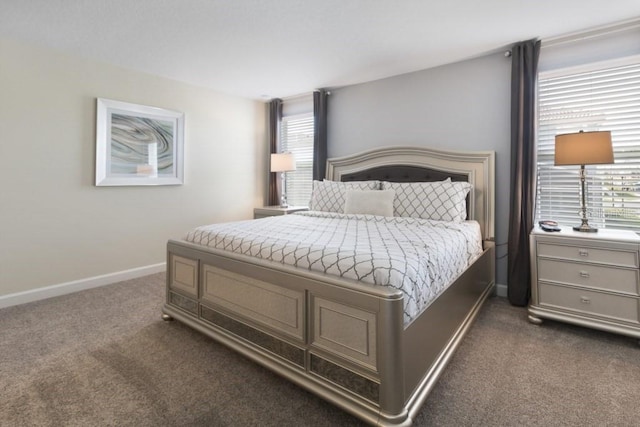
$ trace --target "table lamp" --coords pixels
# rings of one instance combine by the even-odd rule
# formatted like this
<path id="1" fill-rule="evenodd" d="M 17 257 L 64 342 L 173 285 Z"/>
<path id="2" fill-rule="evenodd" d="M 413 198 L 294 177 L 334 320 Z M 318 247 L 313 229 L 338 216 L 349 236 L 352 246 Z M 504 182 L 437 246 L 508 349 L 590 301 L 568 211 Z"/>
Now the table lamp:
<path id="1" fill-rule="evenodd" d="M 270 172 L 280 172 L 282 179 L 282 193 L 280 207 L 284 208 L 288 207 L 286 193 L 285 177 L 286 172 L 295 171 L 296 169 L 295 157 L 290 153 L 279 153 L 275 154 L 271 154 L 271 163 Z"/>
<path id="2" fill-rule="evenodd" d="M 556 135 L 555 140 L 555 159 L 554 163 L 556 166 L 573 165 L 580 165 L 581 199 L 581 225 L 573 227 L 574 230 L 582 232 L 597 232 L 597 228 L 589 226 L 587 216 L 585 183 L 586 177 L 585 165 L 602 164 L 610 164 L 614 162 L 611 135 L 611 131 L 605 131 L 585 132 L 581 131 L 577 133 L 573 133 Z"/>

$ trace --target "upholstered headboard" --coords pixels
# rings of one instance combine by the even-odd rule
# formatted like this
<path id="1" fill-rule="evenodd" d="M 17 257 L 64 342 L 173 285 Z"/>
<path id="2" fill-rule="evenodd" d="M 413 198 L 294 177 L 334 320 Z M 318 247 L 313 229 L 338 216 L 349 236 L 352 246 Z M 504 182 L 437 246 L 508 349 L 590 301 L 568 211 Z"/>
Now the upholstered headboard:
<path id="1" fill-rule="evenodd" d="M 449 178 L 453 181 L 462 181 L 466 182 L 468 178 L 465 174 L 450 173 L 425 167 L 421 167 L 404 165 L 389 165 L 376 167 L 370 169 L 342 175 L 340 179 L 344 182 L 349 181 L 358 181 L 375 180 L 393 182 L 428 182 L 441 181 Z M 466 202 L 467 218 L 471 216 L 470 196 L 467 195 Z"/>
<path id="2" fill-rule="evenodd" d="M 467 199 L 468 218 L 480 222 L 485 240 L 493 240 L 495 236 L 495 173 L 494 169 L 495 155 L 494 151 L 472 151 L 474 152 L 437 150 L 421 147 L 385 147 L 338 158 L 332 158 L 327 161 L 326 178 L 334 181 L 377 180 L 397 182 L 420 182 L 445 180 L 448 176 L 454 181 L 466 181 L 474 185 Z"/>
<path id="3" fill-rule="evenodd" d="M 451 173 L 426 167 L 422 167 L 403 165 L 387 165 L 350 173 L 343 174 L 340 181 L 353 181 L 376 180 L 394 182 L 425 182 L 440 181 L 449 178 L 453 181 L 468 181 L 468 176 L 463 174 Z"/>

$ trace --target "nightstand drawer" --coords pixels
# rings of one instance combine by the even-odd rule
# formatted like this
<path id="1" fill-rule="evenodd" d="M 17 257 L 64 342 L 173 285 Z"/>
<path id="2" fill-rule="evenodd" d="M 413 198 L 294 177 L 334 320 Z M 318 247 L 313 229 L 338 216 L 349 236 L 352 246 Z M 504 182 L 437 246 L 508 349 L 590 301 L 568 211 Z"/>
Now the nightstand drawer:
<path id="1" fill-rule="evenodd" d="M 617 292 L 621 292 L 633 295 L 638 295 L 638 277 L 639 273 L 637 269 L 628 269 L 612 267 L 607 267 L 602 265 L 578 263 L 548 259 L 542 258 L 538 258 L 538 280 L 543 281 L 558 282 L 577 285 L 592 288 L 605 289 Z"/>
<path id="2" fill-rule="evenodd" d="M 636 249 L 630 250 L 616 250 L 593 247 L 585 246 L 560 245 L 538 242 L 537 249 L 538 256 L 545 257 L 559 258 L 563 259 L 587 262 L 594 262 L 619 266 L 623 266 L 635 268 L 639 266 L 638 253 Z"/>
<path id="3" fill-rule="evenodd" d="M 583 289 L 578 289 L 541 283 L 539 286 L 539 306 L 572 311 L 579 313 L 608 318 L 615 320 L 621 320 L 626 322 L 639 323 L 639 301 L 637 298 L 621 296 L 591 291 Z"/>

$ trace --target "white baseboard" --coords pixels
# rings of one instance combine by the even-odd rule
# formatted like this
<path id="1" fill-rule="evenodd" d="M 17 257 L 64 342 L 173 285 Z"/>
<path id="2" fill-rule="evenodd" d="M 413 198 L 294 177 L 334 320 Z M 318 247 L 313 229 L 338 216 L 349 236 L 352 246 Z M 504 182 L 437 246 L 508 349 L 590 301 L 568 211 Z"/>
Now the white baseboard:
<path id="1" fill-rule="evenodd" d="M 156 264 L 132 269 L 78 280 L 31 290 L 0 296 L 0 308 L 8 307 L 41 300 L 102 286 L 166 271 L 166 263 Z M 500 297 L 507 297 L 507 286 L 502 284 L 496 284 L 496 295 Z"/>
<path id="2" fill-rule="evenodd" d="M 3 308 L 63 295 L 75 292 L 111 284 L 152 274 L 166 271 L 166 262 L 117 272 L 64 283 L 11 294 L 0 296 L 0 308 Z"/>
<path id="3" fill-rule="evenodd" d="M 507 285 L 500 284 L 496 284 L 496 295 L 500 297 L 505 297 L 505 299 L 508 295 L 507 290 Z"/>

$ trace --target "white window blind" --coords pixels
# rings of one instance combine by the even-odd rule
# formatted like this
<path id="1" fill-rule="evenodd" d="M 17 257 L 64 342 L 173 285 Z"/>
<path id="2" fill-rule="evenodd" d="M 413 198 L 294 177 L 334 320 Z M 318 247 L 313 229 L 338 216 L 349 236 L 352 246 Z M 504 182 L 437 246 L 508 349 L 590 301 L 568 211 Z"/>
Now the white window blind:
<path id="1" fill-rule="evenodd" d="M 311 196 L 312 188 L 313 164 L 314 117 L 312 113 L 307 113 L 283 117 L 281 125 L 280 138 L 281 151 L 292 153 L 296 160 L 296 171 L 286 173 L 285 190 L 289 205 L 294 206 L 308 206 Z"/>
<path id="2" fill-rule="evenodd" d="M 585 167 L 587 173 L 586 206 L 590 225 L 600 228 L 620 228 L 640 231 L 640 57 L 635 57 L 625 60 L 594 64 L 587 67 L 575 68 L 539 74 L 539 105 L 537 159 L 538 178 L 537 182 L 536 221 L 543 219 L 554 219 L 564 225 L 580 225 L 580 195 L 579 166 L 554 166 L 555 135 L 581 131 L 611 131 L 615 163 L 610 165 L 589 165 Z"/>

